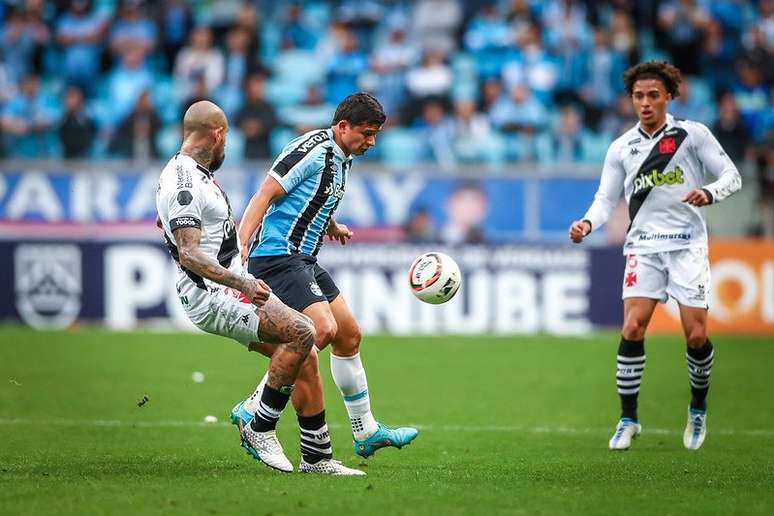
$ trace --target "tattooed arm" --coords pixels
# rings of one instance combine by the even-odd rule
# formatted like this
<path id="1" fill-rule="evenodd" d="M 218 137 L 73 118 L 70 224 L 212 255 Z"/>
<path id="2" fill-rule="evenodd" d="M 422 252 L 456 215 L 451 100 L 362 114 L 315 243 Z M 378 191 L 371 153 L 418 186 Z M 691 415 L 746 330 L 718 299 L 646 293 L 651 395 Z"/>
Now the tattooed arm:
<path id="1" fill-rule="evenodd" d="M 190 227 L 182 227 L 175 230 L 174 234 L 179 255 L 179 259 L 181 266 L 202 277 L 206 278 L 219 284 L 233 288 L 243 292 L 254 305 L 261 306 L 268 300 L 271 290 L 263 281 L 238 275 L 228 270 L 202 252 L 199 247 L 201 232 L 200 228 Z"/>

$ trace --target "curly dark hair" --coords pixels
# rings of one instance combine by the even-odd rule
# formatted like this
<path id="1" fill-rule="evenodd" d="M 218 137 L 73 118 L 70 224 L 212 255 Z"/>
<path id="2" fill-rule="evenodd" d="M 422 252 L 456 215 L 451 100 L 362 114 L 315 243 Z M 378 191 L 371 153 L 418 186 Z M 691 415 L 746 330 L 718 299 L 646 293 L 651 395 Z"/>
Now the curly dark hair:
<path id="1" fill-rule="evenodd" d="M 623 78 L 625 89 L 629 95 L 631 95 L 636 81 L 644 79 L 653 79 L 660 80 L 663 84 L 667 92 L 674 98 L 679 97 L 679 86 L 682 81 L 680 70 L 670 63 L 666 61 L 647 61 L 633 66 L 624 72 Z"/>

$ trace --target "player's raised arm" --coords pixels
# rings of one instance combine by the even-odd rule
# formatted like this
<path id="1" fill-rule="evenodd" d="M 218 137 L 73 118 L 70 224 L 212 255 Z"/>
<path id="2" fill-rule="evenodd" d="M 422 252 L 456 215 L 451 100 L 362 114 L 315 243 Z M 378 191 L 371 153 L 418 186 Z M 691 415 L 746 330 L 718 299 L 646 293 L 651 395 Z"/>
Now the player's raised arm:
<path id="1" fill-rule="evenodd" d="M 251 241 L 257 229 L 260 225 L 270 205 L 277 199 L 286 193 L 284 189 L 277 179 L 271 175 L 268 175 L 251 199 L 241 219 L 238 231 L 239 235 L 239 239 L 242 244 L 241 253 L 241 259 L 243 263 L 247 260 Z"/>
<path id="2" fill-rule="evenodd" d="M 716 176 L 717 180 L 705 186 L 701 189 L 690 192 L 682 201 L 699 206 L 719 202 L 741 189 L 742 181 L 739 171 L 710 130 L 703 125 L 697 123 L 699 129 L 696 133 L 695 151 L 705 170 Z"/>
<path id="3" fill-rule="evenodd" d="M 615 141 L 608 150 L 605 160 L 598 190 L 595 195 L 594 201 L 582 219 L 573 222 L 570 227 L 570 239 L 575 243 L 579 243 L 594 229 L 601 227 L 608 219 L 611 213 L 620 199 L 624 186 L 625 172 L 620 161 L 618 147 Z"/>

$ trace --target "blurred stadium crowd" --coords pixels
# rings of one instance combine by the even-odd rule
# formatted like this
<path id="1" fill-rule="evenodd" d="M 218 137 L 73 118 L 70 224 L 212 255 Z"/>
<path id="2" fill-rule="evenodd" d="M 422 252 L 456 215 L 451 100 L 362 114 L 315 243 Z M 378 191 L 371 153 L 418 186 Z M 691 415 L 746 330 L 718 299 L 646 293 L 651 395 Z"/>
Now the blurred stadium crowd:
<path id="1" fill-rule="evenodd" d="M 337 101 L 360 88 L 374 92 L 386 107 L 390 121 L 372 157 L 397 166 L 428 160 L 442 167 L 481 161 L 495 165 L 516 161 L 559 162 L 600 162 L 612 138 L 637 121 L 621 85 L 621 72 L 637 61 L 663 57 L 675 63 L 686 77 L 681 96 L 672 106 L 673 114 L 708 124 L 734 159 L 754 163 L 771 190 L 774 138 L 774 0 L 614 0 L 384 1 L 362 0 L 289 2 L 264 0 L 168 1 L 114 0 L 6 0 L 0 4 L 0 101 L 3 156 L 22 158 L 108 158 L 155 159 L 172 153 L 179 142 L 179 116 L 192 101 L 207 97 L 223 105 L 232 123 L 230 150 L 233 159 L 268 159 L 295 133 L 328 124 Z"/>

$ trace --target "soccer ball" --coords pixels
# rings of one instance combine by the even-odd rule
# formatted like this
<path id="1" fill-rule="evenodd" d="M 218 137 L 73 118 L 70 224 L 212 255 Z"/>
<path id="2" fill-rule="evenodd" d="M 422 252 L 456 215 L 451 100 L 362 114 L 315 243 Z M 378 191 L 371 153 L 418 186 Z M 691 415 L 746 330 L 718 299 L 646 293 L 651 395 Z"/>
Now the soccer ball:
<path id="1" fill-rule="evenodd" d="M 448 255 L 438 252 L 429 252 L 421 255 L 415 259 L 409 270 L 409 283 L 413 294 L 421 301 L 432 304 L 441 304 L 450 300 L 459 290 L 461 283 L 461 274 L 457 263 Z"/>

